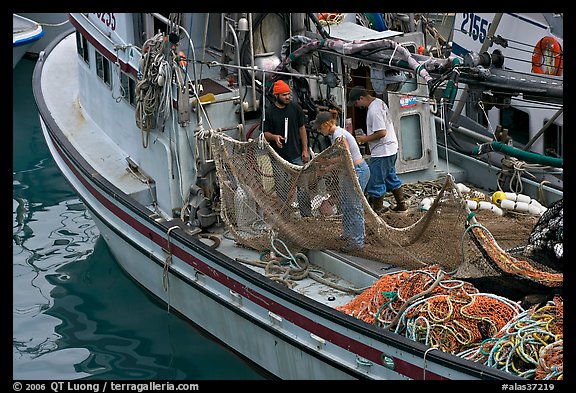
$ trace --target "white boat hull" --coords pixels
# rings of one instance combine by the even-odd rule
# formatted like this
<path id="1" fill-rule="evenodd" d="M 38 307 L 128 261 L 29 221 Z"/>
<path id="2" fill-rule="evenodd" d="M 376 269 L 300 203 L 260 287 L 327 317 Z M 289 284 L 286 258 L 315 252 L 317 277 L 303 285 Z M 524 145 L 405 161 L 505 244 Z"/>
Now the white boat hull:
<path id="1" fill-rule="evenodd" d="M 144 220 L 133 218 L 135 213 L 124 209 L 95 185 L 82 178 L 78 169 L 71 168 L 71 163 L 54 144 L 46 125 L 42 120 L 42 128 L 50 150 L 61 171 L 86 204 L 104 239 L 115 257 L 124 270 L 146 289 L 166 304 L 168 309 L 176 311 L 258 365 L 282 379 L 356 379 L 362 377 L 384 379 L 410 379 L 375 363 L 324 339 L 328 334 L 347 340 L 352 348 L 358 348 L 366 345 L 345 336 L 340 326 L 328 327 L 335 324 L 327 320 L 318 319 L 316 315 L 256 286 L 230 271 L 225 270 L 208 257 L 199 253 L 184 249 L 181 244 L 173 240 L 174 253 L 168 275 L 165 277 L 164 262 L 167 257 L 167 236 Z M 411 359 L 421 365 L 423 359 L 403 353 L 396 361 Z M 399 353 L 396 349 L 388 346 L 385 353 Z M 435 380 L 434 373 L 432 368 L 427 371 L 429 377 Z M 375 347 L 365 349 L 374 354 L 378 352 Z M 298 320 L 301 326 L 289 320 Z M 314 329 L 305 328 L 309 323 Z M 458 373 L 453 373 L 452 377 L 458 377 Z M 166 282 L 168 290 L 163 289 Z"/>
<path id="2" fill-rule="evenodd" d="M 80 83 L 78 75 L 88 69 L 76 53 L 75 38 L 73 34 L 51 43 L 36 67 L 33 79 L 34 95 L 39 109 L 42 130 L 52 156 L 62 173 L 87 206 L 108 246 L 122 268 L 139 284 L 166 305 L 167 309 L 178 313 L 254 363 L 280 379 L 371 379 L 394 380 L 417 379 L 522 379 L 513 375 L 459 358 L 349 316 L 318 300 L 304 295 L 270 279 L 235 259 L 239 257 L 258 259 L 258 252 L 234 246 L 234 242 L 223 239 L 220 247 L 214 248 L 198 238 L 178 219 L 165 220 L 157 216 L 133 195 L 142 195 L 142 190 L 125 193 L 108 176 L 116 162 L 124 162 L 119 174 L 129 179 L 123 154 L 105 133 L 98 131 L 98 127 L 82 108 L 79 98 Z M 95 149 L 106 154 L 95 159 L 89 152 Z"/>

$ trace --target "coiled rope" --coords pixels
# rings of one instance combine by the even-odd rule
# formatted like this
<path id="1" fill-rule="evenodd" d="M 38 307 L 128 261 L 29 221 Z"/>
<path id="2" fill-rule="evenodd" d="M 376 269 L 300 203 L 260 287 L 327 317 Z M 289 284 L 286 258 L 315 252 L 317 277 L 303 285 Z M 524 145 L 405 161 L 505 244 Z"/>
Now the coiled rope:
<path id="1" fill-rule="evenodd" d="M 488 338 L 474 348 L 461 352 L 458 356 L 529 379 L 563 379 L 563 300 L 558 296 L 543 306 L 534 305 L 529 309 L 519 314 L 507 323 L 494 337 Z"/>
<path id="2" fill-rule="evenodd" d="M 136 96 L 136 105 L 135 118 L 137 126 L 142 130 L 142 143 L 145 148 L 148 146 L 150 129 L 163 122 L 171 114 L 171 98 L 170 89 L 172 77 L 172 68 L 175 58 L 170 59 L 166 59 L 166 49 L 167 41 L 162 33 L 158 33 L 153 37 L 147 40 L 143 46 L 139 73 L 141 77 L 137 83 L 135 92 Z M 153 119 L 156 112 L 157 118 Z"/>

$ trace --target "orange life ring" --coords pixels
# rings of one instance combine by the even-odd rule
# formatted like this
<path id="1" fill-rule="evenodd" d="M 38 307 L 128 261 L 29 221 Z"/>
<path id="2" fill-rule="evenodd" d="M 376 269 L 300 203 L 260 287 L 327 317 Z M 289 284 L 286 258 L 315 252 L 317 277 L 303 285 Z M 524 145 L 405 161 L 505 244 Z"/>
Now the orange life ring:
<path id="1" fill-rule="evenodd" d="M 544 74 L 560 76 L 563 71 L 563 52 L 560 43 L 554 38 L 550 36 L 546 36 L 540 39 L 534 48 L 532 56 L 532 72 L 539 74 Z"/>

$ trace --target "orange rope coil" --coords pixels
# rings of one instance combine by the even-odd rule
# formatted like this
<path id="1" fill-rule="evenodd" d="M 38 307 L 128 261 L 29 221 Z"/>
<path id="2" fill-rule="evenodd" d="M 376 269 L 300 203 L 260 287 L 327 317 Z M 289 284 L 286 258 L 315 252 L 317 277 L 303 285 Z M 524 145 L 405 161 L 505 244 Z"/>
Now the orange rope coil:
<path id="1" fill-rule="evenodd" d="M 395 332 L 432 347 L 530 379 L 561 379 L 563 374 L 561 345 L 563 326 L 563 303 L 560 297 L 555 297 L 554 301 L 542 307 L 533 306 L 526 311 L 517 303 L 503 297 L 486 293 L 481 293 L 470 283 L 452 279 L 435 264 L 425 268 L 411 271 L 402 271 L 382 276 L 376 283 L 345 305 L 339 306 L 338 310 L 369 323 L 388 328 L 395 328 Z"/>

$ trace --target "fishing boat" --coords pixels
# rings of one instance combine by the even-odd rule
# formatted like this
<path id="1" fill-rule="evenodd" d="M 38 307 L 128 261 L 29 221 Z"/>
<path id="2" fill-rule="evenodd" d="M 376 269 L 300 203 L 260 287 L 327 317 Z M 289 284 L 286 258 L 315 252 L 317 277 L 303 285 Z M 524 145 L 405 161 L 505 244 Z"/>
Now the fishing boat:
<path id="1" fill-rule="evenodd" d="M 86 205 L 111 252 L 128 275 L 173 311 L 279 379 L 488 380 L 562 379 L 562 270 L 537 256 L 551 253 L 524 239 L 499 238 L 554 222 L 561 212 L 562 192 L 545 186 L 538 189 L 548 197 L 544 206 L 534 194 L 504 193 L 496 205 L 478 196 L 496 188 L 496 174 L 481 164 L 469 173 L 454 162 L 439 159 L 430 89 L 455 62 L 417 54 L 423 40 L 421 32 L 378 31 L 325 14 L 123 13 L 70 13 L 68 18 L 75 31 L 57 37 L 38 58 L 33 77 L 33 92 L 38 107 L 42 131 L 55 162 Z M 282 160 L 263 137 L 261 122 L 275 79 L 287 80 L 310 123 L 320 110 L 331 110 L 342 126 L 350 119 L 354 128 L 362 127 L 362 115 L 346 107 L 347 93 L 353 84 L 364 84 L 387 99 L 401 145 L 397 170 L 405 183 L 428 187 L 415 195 L 408 212 L 375 214 L 359 187 L 350 155 L 340 140 L 329 146 L 308 125 L 312 160 L 301 167 Z M 519 357 L 522 351 L 508 351 L 505 341 L 520 333 L 519 325 L 538 319 L 543 306 L 553 316 L 539 345 L 538 364 Z M 365 247 L 347 251 L 341 228 L 351 216 L 364 216 Z M 507 216 L 503 200 L 511 202 L 510 214 L 528 217 L 530 226 L 496 221 Z M 301 213 L 296 191 L 305 190 L 312 213 Z M 489 83 L 472 70 L 462 69 L 461 77 L 471 83 Z M 521 293 L 542 296 L 534 305 L 513 297 Z M 531 82 L 522 82 L 513 89 L 531 89 Z M 561 87 L 551 87 L 549 94 L 561 95 Z M 561 254 L 561 242 L 553 246 Z"/>
<path id="2" fill-rule="evenodd" d="M 524 192 L 525 178 L 558 189 L 563 190 L 563 109 L 562 100 L 552 96 L 513 91 L 504 88 L 487 90 L 483 86 L 460 84 L 459 89 L 439 90 L 437 97 L 448 101 L 443 117 L 439 113 L 436 120 L 441 130 L 438 134 L 438 144 L 446 144 L 449 150 L 467 155 L 475 155 L 483 161 L 501 168 L 500 181 L 503 187 L 510 188 L 519 193 Z M 442 51 L 435 47 L 435 51 L 446 53 L 457 58 L 464 64 L 479 66 L 482 72 L 497 75 L 501 69 L 515 71 L 518 79 L 537 79 L 560 85 L 563 83 L 563 14 L 543 13 L 455 13 L 448 16 L 437 17 L 439 30 L 443 25 L 450 26 L 439 39 L 432 39 L 428 42 L 444 43 Z M 427 30 L 431 31 L 430 23 L 426 23 Z"/>
<path id="3" fill-rule="evenodd" d="M 30 47 L 44 35 L 44 32 L 41 26 L 35 21 L 17 14 L 13 14 L 13 68 L 15 68 L 19 61 Z"/>

